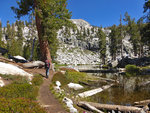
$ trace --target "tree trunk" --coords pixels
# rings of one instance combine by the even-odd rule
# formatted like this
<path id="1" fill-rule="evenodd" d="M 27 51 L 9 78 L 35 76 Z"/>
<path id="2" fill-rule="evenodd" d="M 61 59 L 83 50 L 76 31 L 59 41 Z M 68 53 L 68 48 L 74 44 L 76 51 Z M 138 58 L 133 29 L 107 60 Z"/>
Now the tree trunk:
<path id="1" fill-rule="evenodd" d="M 135 102 L 133 103 L 138 105 L 141 104 L 146 104 L 150 103 L 150 98 L 149 100 L 145 100 L 137 102 Z"/>
<path id="2" fill-rule="evenodd" d="M 105 113 L 99 110 L 93 106 L 92 106 L 89 104 L 84 102 L 80 102 L 79 106 L 82 106 L 84 108 L 90 110 L 88 111 L 92 111 L 98 113 Z"/>
<path id="3" fill-rule="evenodd" d="M 100 109 L 113 110 L 118 111 L 129 112 L 140 113 L 144 110 L 141 108 L 131 106 L 127 106 L 117 105 L 103 104 L 96 103 L 90 102 L 80 102 L 79 101 L 78 106 L 85 106 L 83 105 L 88 104 L 95 107 L 95 108 Z"/>
<path id="4" fill-rule="evenodd" d="M 109 88 L 115 84 L 109 84 L 111 85 L 107 85 L 100 87 L 102 88 L 97 88 L 92 90 L 86 91 L 82 93 L 79 93 L 78 96 L 82 98 L 88 97 L 94 95 L 103 91 L 104 90 Z"/>
<path id="5" fill-rule="evenodd" d="M 39 41 L 41 54 L 41 60 L 44 61 L 47 59 L 50 61 L 51 64 L 52 62 L 50 53 L 48 41 L 45 39 L 43 39 L 42 33 L 43 29 L 41 21 L 41 18 L 36 14 L 35 16 L 36 20 L 36 24 L 37 28 Z M 36 8 L 37 4 L 36 0 L 34 0 L 35 6 Z M 40 9 L 36 9 L 39 11 L 40 11 Z"/>

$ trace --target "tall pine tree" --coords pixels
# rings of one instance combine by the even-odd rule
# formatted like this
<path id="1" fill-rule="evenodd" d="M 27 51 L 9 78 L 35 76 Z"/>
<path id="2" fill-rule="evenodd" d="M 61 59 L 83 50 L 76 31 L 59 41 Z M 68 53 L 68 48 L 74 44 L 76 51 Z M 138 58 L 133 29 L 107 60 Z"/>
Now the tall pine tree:
<path id="1" fill-rule="evenodd" d="M 116 60 L 117 53 L 118 47 L 118 45 L 117 41 L 118 43 L 117 39 L 119 35 L 119 32 L 116 25 L 113 25 L 111 28 L 111 33 L 109 34 L 110 40 L 109 39 L 110 45 L 109 44 L 110 51 L 110 55 L 111 53 L 112 60 Z"/>
<path id="2" fill-rule="evenodd" d="M 97 35 L 99 39 L 99 41 L 100 55 L 101 60 L 102 58 L 102 63 L 105 64 L 106 52 L 106 36 L 102 29 L 102 27 L 98 28 L 98 30 Z"/>
<path id="3" fill-rule="evenodd" d="M 38 34 L 40 46 L 41 51 L 42 55 L 42 60 L 49 59 L 51 62 L 51 56 L 50 52 L 55 55 L 56 52 L 55 47 L 57 47 L 57 32 L 62 26 L 66 25 L 70 26 L 71 24 L 71 22 L 67 19 L 70 19 L 71 15 L 71 14 L 66 8 L 67 4 L 66 0 L 21 0 L 18 4 L 19 8 L 16 8 L 12 7 L 13 11 L 17 14 L 17 17 L 21 17 L 21 16 L 29 14 L 31 10 L 34 11 L 35 11 L 35 15 L 36 23 Z M 55 52 L 52 52 L 53 51 Z"/>
<path id="4" fill-rule="evenodd" d="M 2 26 L 2 22 L 0 20 L 0 47 L 5 47 L 5 45 L 3 41 L 2 42 L 3 35 Z"/>

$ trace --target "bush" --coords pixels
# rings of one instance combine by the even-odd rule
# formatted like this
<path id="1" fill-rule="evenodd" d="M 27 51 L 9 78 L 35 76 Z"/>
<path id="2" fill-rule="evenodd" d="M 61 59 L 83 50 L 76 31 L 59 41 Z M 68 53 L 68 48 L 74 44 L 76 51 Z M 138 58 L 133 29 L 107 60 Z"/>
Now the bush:
<path id="1" fill-rule="evenodd" d="M 67 71 L 66 74 L 66 78 L 71 82 L 78 83 L 80 81 L 84 81 L 86 77 L 86 73 L 77 72 Z"/>
<path id="2" fill-rule="evenodd" d="M 43 79 L 41 75 L 35 75 L 32 80 L 31 83 L 32 81 L 32 85 L 39 86 L 43 83 Z"/>
<path id="3" fill-rule="evenodd" d="M 133 75 L 134 76 L 140 74 L 140 68 L 134 65 L 127 65 L 125 66 L 126 72 L 126 74 L 129 76 Z"/>
<path id="4" fill-rule="evenodd" d="M 37 102 L 29 100 L 30 99 L 18 98 L 14 98 L 8 99 L 4 98 L 0 98 L 0 112 L 3 113 L 46 113 L 46 111 L 42 108 L 40 106 Z"/>
<path id="5" fill-rule="evenodd" d="M 60 81 L 62 86 L 66 85 L 68 82 L 69 84 L 69 82 L 66 77 L 65 75 L 60 72 L 56 72 L 58 73 L 54 74 L 52 81 L 54 85 L 56 81 Z"/>
<path id="6" fill-rule="evenodd" d="M 10 84 L 1 88 L 0 89 L 0 97 L 3 98 L 1 97 L 10 98 L 15 98 L 22 97 L 35 100 L 36 98 L 35 92 L 36 90 L 35 89 L 37 88 L 35 88 L 31 85 L 27 83 L 22 84 L 18 84 L 12 83 L 14 84 Z"/>
<path id="7" fill-rule="evenodd" d="M 0 75 L 4 80 L 8 80 L 13 81 L 13 83 L 21 84 L 22 83 L 28 83 L 28 78 L 24 76 L 14 75 L 1 75 L 0 73 Z"/>
<path id="8" fill-rule="evenodd" d="M 38 103 L 33 101 L 34 99 L 35 101 L 38 95 L 39 86 L 42 84 L 43 80 L 41 76 L 39 75 L 35 75 L 32 80 L 32 85 L 30 84 L 26 77 L 10 75 L 0 75 L 5 78 L 4 79 L 13 81 L 12 82 L 12 84 L 10 84 L 1 88 L 0 89 L 0 113 L 2 112 L 7 113 L 13 112 L 14 113 L 37 113 L 35 112 L 42 113 L 46 113 L 44 109 L 39 106 Z"/>

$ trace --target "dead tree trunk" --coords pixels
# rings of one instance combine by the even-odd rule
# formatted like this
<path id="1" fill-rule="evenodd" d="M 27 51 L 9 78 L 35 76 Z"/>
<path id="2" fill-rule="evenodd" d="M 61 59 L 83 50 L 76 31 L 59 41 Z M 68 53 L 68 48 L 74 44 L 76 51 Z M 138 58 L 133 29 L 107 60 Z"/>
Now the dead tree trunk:
<path id="1" fill-rule="evenodd" d="M 83 102 L 83 104 L 81 101 L 80 104 L 82 103 L 82 106 L 84 108 L 90 110 L 88 111 L 92 111 L 98 113 L 105 113 L 99 110 L 93 106 L 90 105 L 90 104 Z"/>
<path id="2" fill-rule="evenodd" d="M 82 102 L 82 101 L 78 103 L 78 106 L 84 107 L 87 103 L 88 104 L 95 107 L 95 108 L 99 109 L 108 110 L 113 110 L 118 111 L 129 112 L 140 113 L 144 110 L 141 108 L 130 106 L 115 105 L 103 104 L 96 103 L 90 102 Z"/>
<path id="3" fill-rule="evenodd" d="M 149 100 L 145 100 L 136 102 L 133 103 L 137 105 L 146 104 L 150 103 L 150 98 Z"/>
<path id="4" fill-rule="evenodd" d="M 79 93 L 78 96 L 82 98 L 84 98 L 90 96 L 91 96 L 98 93 L 103 91 L 104 90 L 109 88 L 115 84 L 111 84 L 109 85 L 103 86 L 103 87 L 91 90 L 83 92 L 84 93 Z"/>

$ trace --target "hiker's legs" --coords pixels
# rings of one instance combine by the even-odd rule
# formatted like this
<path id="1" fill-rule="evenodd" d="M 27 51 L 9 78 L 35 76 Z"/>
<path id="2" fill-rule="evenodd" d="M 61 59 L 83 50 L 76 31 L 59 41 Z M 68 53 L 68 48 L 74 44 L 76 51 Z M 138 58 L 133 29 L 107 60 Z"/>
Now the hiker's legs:
<path id="1" fill-rule="evenodd" d="M 46 68 L 46 78 L 48 78 L 49 74 L 49 68 Z"/>

